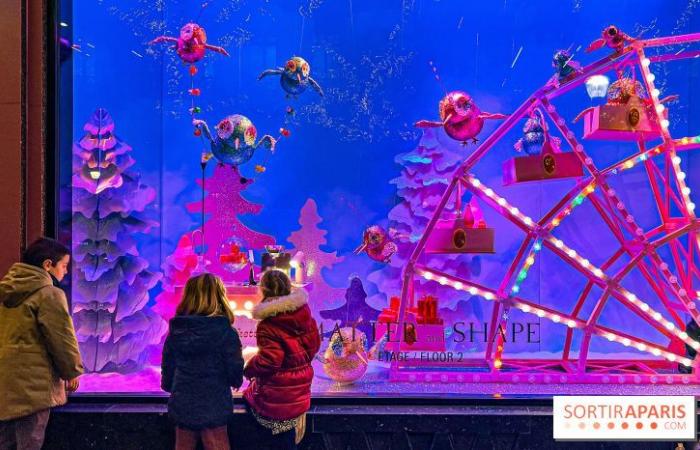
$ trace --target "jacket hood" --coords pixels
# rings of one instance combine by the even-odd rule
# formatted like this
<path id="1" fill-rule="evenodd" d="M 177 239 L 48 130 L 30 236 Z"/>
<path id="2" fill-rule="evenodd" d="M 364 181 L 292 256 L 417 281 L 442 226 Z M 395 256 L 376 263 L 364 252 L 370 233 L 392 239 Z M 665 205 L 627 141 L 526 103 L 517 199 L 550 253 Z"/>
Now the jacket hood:
<path id="1" fill-rule="evenodd" d="M 228 329 L 232 327 L 227 318 L 223 316 L 203 316 L 190 315 L 186 316 L 176 316 L 170 320 L 169 329 L 171 338 L 178 348 L 187 353 L 201 353 L 214 349 L 218 349 L 223 340 Z"/>
<path id="2" fill-rule="evenodd" d="M 32 294 L 38 290 L 46 286 L 52 286 L 53 282 L 51 276 L 44 269 L 31 265 L 23 263 L 14 263 L 10 269 L 0 282 L 0 303 L 7 307 L 15 307 L 21 304 Z"/>
<path id="3" fill-rule="evenodd" d="M 260 320 L 268 319 L 293 334 L 302 334 L 308 331 L 309 326 L 312 319 L 310 310 L 307 305 L 308 301 L 308 297 L 306 291 L 302 289 L 294 289 L 290 295 L 279 297 L 272 297 L 267 299 L 256 306 L 253 310 L 253 318 Z"/>

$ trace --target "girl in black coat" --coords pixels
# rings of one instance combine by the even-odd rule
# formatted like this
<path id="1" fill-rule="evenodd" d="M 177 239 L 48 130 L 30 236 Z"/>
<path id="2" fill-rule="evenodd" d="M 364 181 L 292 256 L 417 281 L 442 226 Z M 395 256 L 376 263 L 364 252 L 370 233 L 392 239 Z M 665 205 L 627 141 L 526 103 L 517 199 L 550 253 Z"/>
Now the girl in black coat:
<path id="1" fill-rule="evenodd" d="M 168 404 L 169 416 L 176 426 L 176 450 L 195 449 L 197 442 L 201 437 L 205 449 L 229 450 L 227 424 L 233 412 L 231 387 L 238 388 L 242 385 L 243 360 L 240 341 L 237 332 L 232 326 L 234 317 L 227 300 L 224 286 L 219 277 L 207 273 L 188 279 L 181 303 L 177 306 L 176 315 L 170 322 L 170 329 L 163 348 L 161 388 L 171 394 Z"/>

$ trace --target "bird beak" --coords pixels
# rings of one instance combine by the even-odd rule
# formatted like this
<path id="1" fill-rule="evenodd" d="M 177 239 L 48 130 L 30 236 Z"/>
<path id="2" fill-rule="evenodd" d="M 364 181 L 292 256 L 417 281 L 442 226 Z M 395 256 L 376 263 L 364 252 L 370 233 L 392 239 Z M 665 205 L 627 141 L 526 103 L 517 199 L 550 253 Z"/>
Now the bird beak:
<path id="1" fill-rule="evenodd" d="M 235 149 L 238 150 L 239 150 L 240 145 L 240 141 L 239 138 L 236 138 L 234 142 Z"/>
<path id="2" fill-rule="evenodd" d="M 358 254 L 362 252 L 366 249 L 367 245 L 368 244 L 364 243 L 362 245 L 357 248 L 354 252 L 356 254 Z"/>
<path id="3" fill-rule="evenodd" d="M 448 123 L 451 118 L 453 114 L 451 112 L 445 119 L 443 122 L 443 125 Z"/>
<path id="4" fill-rule="evenodd" d="M 301 77 L 299 73 L 296 74 L 299 84 L 300 82 L 301 84 Z"/>

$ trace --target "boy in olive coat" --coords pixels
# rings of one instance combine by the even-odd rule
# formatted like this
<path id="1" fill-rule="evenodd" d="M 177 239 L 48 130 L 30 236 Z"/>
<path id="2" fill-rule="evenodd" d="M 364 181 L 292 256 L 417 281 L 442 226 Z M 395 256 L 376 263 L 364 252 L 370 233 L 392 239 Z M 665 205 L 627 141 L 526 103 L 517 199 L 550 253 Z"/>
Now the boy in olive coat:
<path id="1" fill-rule="evenodd" d="M 66 389 L 73 392 L 78 386 L 78 377 L 83 371 L 77 340 L 64 291 L 57 286 L 66 274 L 70 256 L 67 248 L 58 242 L 47 238 L 41 238 L 28 247 L 22 257 L 22 262 L 14 264 L 0 282 L 0 448 L 41 449 L 50 408 L 66 403 Z"/>

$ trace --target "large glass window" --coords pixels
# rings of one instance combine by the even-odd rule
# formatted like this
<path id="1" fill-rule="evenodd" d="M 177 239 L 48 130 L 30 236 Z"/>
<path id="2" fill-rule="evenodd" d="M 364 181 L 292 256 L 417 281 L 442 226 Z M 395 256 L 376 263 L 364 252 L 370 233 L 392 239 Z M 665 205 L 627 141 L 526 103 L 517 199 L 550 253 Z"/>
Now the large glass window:
<path id="1" fill-rule="evenodd" d="M 670 377 L 682 384 L 683 363 L 695 358 L 685 325 L 696 315 L 698 246 L 693 212 L 698 158 L 690 151 L 700 135 L 700 63 L 698 42 L 666 43 L 604 59 L 616 51 L 609 23 L 614 18 L 622 49 L 633 41 L 697 32 L 697 11 L 686 1 L 652 1 L 640 8 L 623 1 L 470 2 L 450 1 L 187 1 L 105 0 L 65 3 L 61 10 L 61 116 L 59 236 L 72 244 L 71 306 L 87 374 L 82 384 L 83 391 L 159 393 L 161 347 L 188 277 L 206 269 L 224 279 L 241 339 L 248 352 L 254 351 L 256 322 L 250 312 L 262 299 L 254 282 L 268 266 L 288 271 L 298 289 L 307 290 L 310 307 L 324 338 L 315 366 L 314 395 L 470 395 L 475 393 L 546 392 L 552 381 L 605 385 L 613 376 Z"/>

